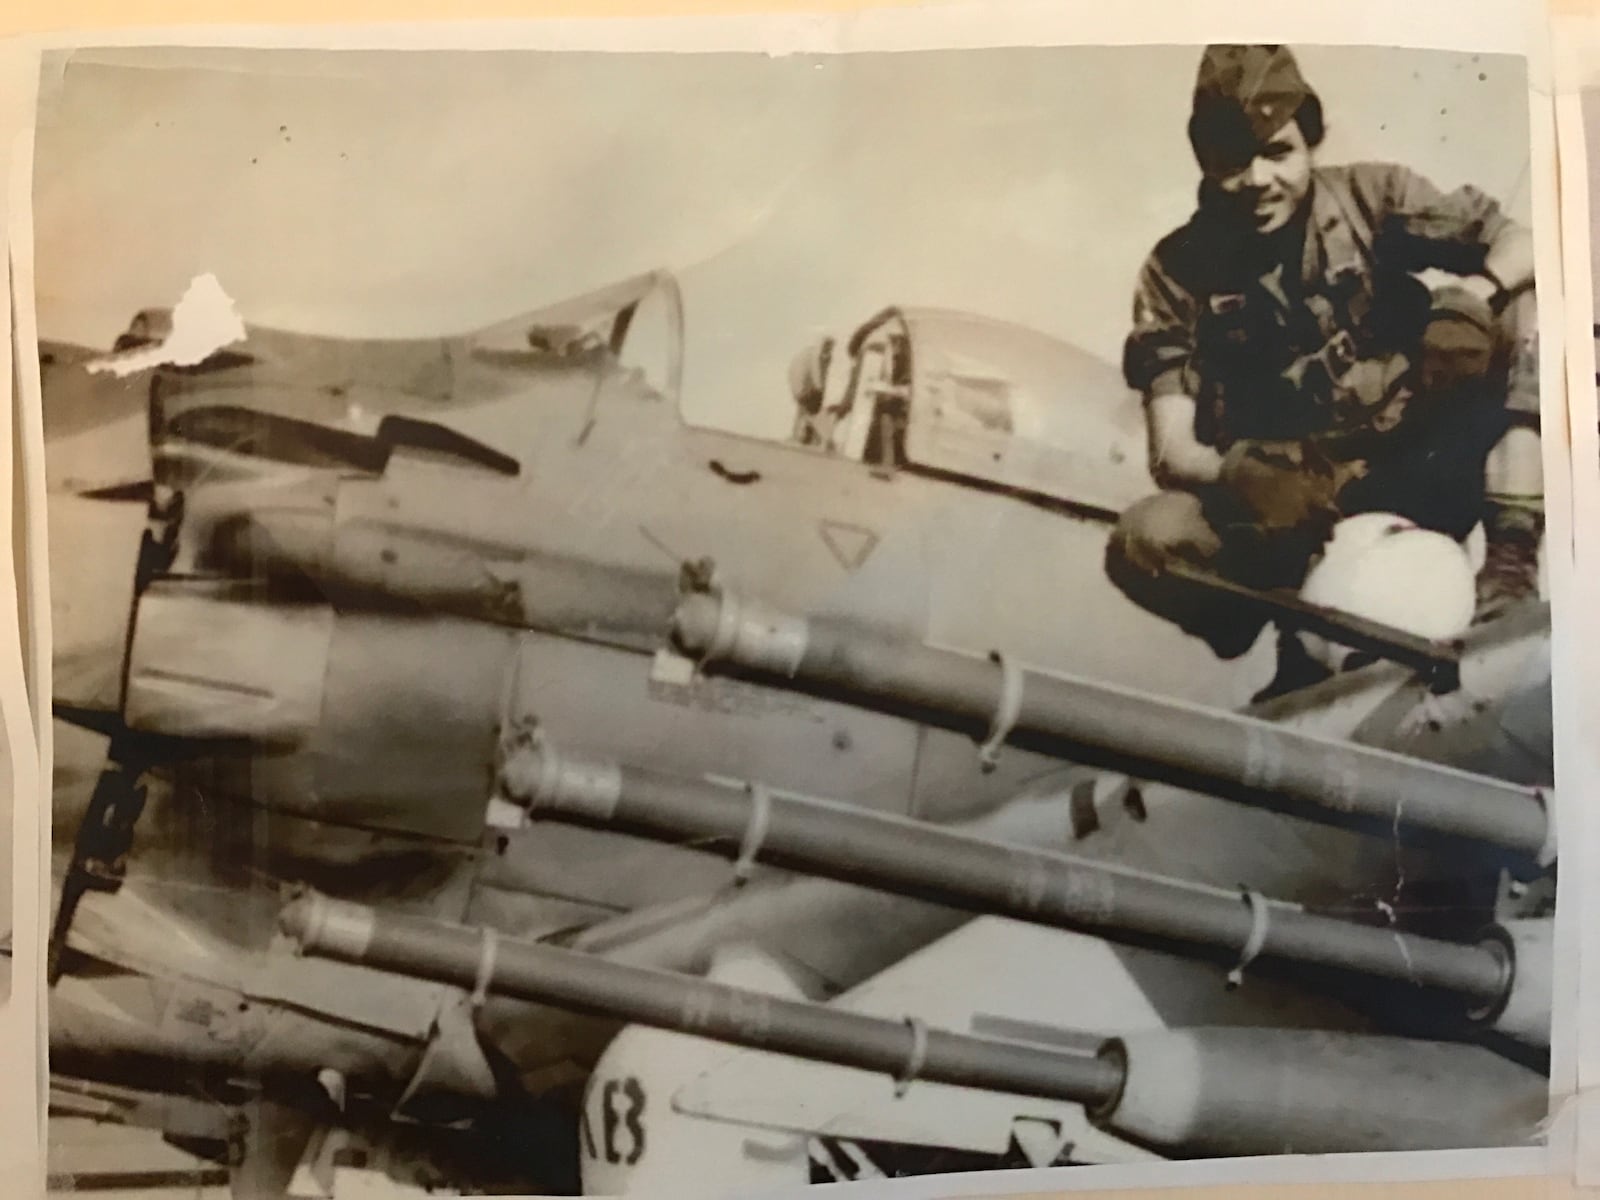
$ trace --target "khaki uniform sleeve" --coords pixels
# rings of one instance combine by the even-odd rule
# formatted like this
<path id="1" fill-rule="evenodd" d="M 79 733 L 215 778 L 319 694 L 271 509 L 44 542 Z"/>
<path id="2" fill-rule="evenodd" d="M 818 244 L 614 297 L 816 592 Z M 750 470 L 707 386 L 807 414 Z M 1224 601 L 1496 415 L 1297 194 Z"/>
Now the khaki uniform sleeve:
<path id="1" fill-rule="evenodd" d="M 1124 344 L 1123 373 L 1128 384 L 1148 399 L 1165 394 L 1183 394 L 1187 392 L 1186 372 L 1195 350 L 1196 299 L 1173 278 L 1157 255 L 1152 255 L 1141 269 L 1135 289 L 1133 305 L 1133 327 Z"/>

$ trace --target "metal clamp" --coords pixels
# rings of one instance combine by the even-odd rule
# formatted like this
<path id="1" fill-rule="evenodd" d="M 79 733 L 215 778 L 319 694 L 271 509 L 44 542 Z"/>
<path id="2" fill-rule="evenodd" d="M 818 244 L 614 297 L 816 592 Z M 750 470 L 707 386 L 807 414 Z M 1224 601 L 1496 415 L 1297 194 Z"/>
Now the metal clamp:
<path id="1" fill-rule="evenodd" d="M 622 767 L 616 762 L 573 758 L 564 755 L 544 736 L 537 737 L 510 752 L 501 766 L 496 787 L 506 799 L 524 808 L 530 815 L 541 811 L 577 816 L 602 823 L 613 820 L 623 795 Z"/>
<path id="2" fill-rule="evenodd" d="M 745 828 L 738 856 L 734 865 L 734 877 L 737 885 L 743 885 L 749 880 L 757 863 L 757 858 L 769 828 L 771 811 L 771 797 L 767 789 L 759 783 L 751 783 L 746 787 L 751 803 L 750 818 Z"/>
<path id="3" fill-rule="evenodd" d="M 1001 692 L 986 738 L 979 750 L 979 757 L 983 772 L 993 771 L 997 765 L 1000 750 L 1012 731 L 1020 715 L 1025 681 L 1025 675 L 1015 662 L 999 651 L 992 651 L 989 658 L 999 666 L 1001 673 Z"/>
<path id="4" fill-rule="evenodd" d="M 903 1020 L 911 1032 L 912 1042 L 906 1063 L 895 1080 L 895 1098 L 902 1098 L 913 1082 L 917 1080 L 925 1067 L 928 1053 L 929 1039 L 927 1026 L 919 1017 L 907 1016 Z"/>
<path id="5" fill-rule="evenodd" d="M 1267 936 L 1269 920 L 1269 907 L 1264 896 L 1259 892 L 1245 888 L 1240 895 L 1251 910 L 1252 924 L 1239 960 L 1227 976 L 1227 986 L 1229 990 L 1237 988 L 1242 984 L 1245 971 L 1260 954 Z"/>
<path id="6" fill-rule="evenodd" d="M 480 1009 L 486 1001 L 490 984 L 495 970 L 498 951 L 499 935 L 495 929 L 485 926 L 482 930 L 481 950 L 473 989 L 470 998 L 470 1005 L 474 1011 Z"/>
<path id="7" fill-rule="evenodd" d="M 790 678 L 796 676 L 805 654 L 809 637 L 807 620 L 774 609 L 761 602 L 728 590 L 715 592 L 718 603 L 715 626 L 699 661 L 702 668 L 714 662 L 725 662 Z"/>

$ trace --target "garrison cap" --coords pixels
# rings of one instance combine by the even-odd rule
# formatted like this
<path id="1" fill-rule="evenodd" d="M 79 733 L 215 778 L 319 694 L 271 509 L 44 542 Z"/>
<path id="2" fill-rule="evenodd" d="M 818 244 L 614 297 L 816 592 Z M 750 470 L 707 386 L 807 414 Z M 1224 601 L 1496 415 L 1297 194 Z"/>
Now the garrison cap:
<path id="1" fill-rule="evenodd" d="M 1245 45 L 1225 44 L 1207 46 L 1203 53 L 1195 86 L 1193 114 L 1189 128 L 1191 142 L 1202 165 L 1229 166 L 1249 159 L 1254 151 L 1295 115 L 1304 101 L 1313 95 L 1288 47 L 1277 45 Z"/>

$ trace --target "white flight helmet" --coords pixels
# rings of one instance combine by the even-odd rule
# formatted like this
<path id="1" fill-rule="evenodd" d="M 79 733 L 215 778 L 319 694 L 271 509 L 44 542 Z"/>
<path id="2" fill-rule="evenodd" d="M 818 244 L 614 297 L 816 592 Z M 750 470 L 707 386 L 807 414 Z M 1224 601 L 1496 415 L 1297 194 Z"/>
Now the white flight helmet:
<path id="1" fill-rule="evenodd" d="M 1467 549 L 1445 534 L 1420 528 L 1403 517 L 1387 513 L 1367 513 L 1344 519 L 1335 527 L 1323 555 L 1310 572 L 1300 592 L 1305 601 L 1371 620 L 1425 638 L 1444 641 L 1467 631 L 1475 610 L 1475 570 Z M 1310 655 L 1336 671 L 1341 667 L 1350 649 L 1309 634 L 1302 637 Z"/>

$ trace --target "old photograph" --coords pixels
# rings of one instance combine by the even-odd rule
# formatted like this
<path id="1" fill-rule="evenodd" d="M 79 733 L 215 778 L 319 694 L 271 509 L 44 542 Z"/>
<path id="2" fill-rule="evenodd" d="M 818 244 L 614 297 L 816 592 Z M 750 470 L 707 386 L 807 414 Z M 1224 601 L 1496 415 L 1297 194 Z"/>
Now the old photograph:
<path id="1" fill-rule="evenodd" d="M 1519 55 L 1374 47 L 1229 43 L 778 54 L 133 47 L 51 52 L 41 73 L 32 187 L 32 312 L 47 475 L 54 756 L 48 966 L 52 1187 L 264 1198 L 465 1194 L 752 1196 L 835 1182 L 995 1171 L 1539 1145 L 1549 1111 L 1556 861 L 1551 634 L 1541 396 L 1528 67 Z"/>

